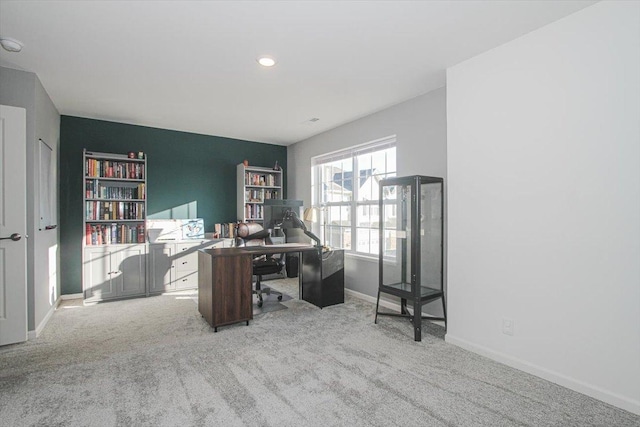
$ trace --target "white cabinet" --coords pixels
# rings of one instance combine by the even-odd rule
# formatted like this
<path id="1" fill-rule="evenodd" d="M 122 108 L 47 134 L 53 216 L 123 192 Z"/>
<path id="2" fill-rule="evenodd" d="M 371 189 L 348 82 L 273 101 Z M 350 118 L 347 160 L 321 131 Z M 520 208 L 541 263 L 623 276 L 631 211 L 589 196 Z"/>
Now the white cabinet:
<path id="1" fill-rule="evenodd" d="M 282 199 L 283 195 L 282 186 L 282 171 L 269 168 L 249 166 L 240 163 L 237 167 L 237 219 L 242 222 L 257 222 L 262 223 L 264 219 L 264 201 L 270 199 Z"/>
<path id="2" fill-rule="evenodd" d="M 175 266 L 173 261 L 175 254 L 175 244 L 171 243 L 155 243 L 149 245 L 149 267 L 148 284 L 150 293 L 155 293 L 175 290 Z"/>
<path id="3" fill-rule="evenodd" d="M 84 252 L 84 266 L 83 291 L 85 300 L 94 301 L 122 297 L 145 295 L 147 250 L 147 244 L 135 244 L 131 245 L 113 245 L 85 247 Z"/>
<path id="4" fill-rule="evenodd" d="M 231 247 L 232 239 L 216 239 L 214 240 L 204 240 L 155 243 L 149 245 L 149 272 L 148 277 L 149 293 L 167 292 L 186 289 L 196 289 L 198 285 L 198 250 L 219 247 Z"/>

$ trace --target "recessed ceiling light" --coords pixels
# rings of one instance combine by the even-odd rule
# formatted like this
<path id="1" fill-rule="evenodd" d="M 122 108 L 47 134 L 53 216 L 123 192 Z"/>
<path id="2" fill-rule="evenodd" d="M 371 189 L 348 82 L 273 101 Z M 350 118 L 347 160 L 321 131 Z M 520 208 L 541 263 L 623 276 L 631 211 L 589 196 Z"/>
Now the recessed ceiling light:
<path id="1" fill-rule="evenodd" d="M 18 52 L 22 51 L 23 43 L 15 39 L 11 38 L 4 37 L 0 37 L 0 44 L 6 51 L 13 52 Z"/>
<path id="2" fill-rule="evenodd" d="M 257 59 L 257 62 L 261 65 L 265 67 L 271 67 L 275 65 L 276 63 L 275 59 L 271 58 L 273 57 L 266 56 L 262 56 Z"/>

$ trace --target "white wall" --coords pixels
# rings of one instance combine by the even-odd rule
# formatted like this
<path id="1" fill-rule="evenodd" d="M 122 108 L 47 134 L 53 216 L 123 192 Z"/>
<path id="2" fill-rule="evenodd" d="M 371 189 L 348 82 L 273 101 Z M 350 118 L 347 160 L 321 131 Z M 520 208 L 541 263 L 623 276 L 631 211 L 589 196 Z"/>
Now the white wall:
<path id="1" fill-rule="evenodd" d="M 35 80 L 35 142 L 34 157 L 27 161 L 28 165 L 32 161 L 33 181 L 33 191 L 29 198 L 33 204 L 33 210 L 29 213 L 33 215 L 33 222 L 29 223 L 34 237 L 33 276 L 34 298 L 33 304 L 35 332 L 39 334 L 46 324 L 47 320 L 53 313 L 60 291 L 59 279 L 57 273 L 59 266 L 59 228 L 51 230 L 40 230 L 39 225 L 39 218 L 40 194 L 50 189 L 40 189 L 40 172 L 39 163 L 38 140 L 42 139 L 52 148 L 52 175 L 57 178 L 60 127 L 60 115 L 41 83 L 36 75 Z M 51 217 L 52 224 L 57 225 L 58 211 L 57 184 L 58 180 L 56 178 L 50 203 L 54 208 L 54 212 Z"/>
<path id="2" fill-rule="evenodd" d="M 311 157 L 375 140 L 395 134 L 397 138 L 397 158 L 398 176 L 414 175 L 418 174 L 441 177 L 446 176 L 446 90 L 441 88 L 368 116 L 292 145 L 288 147 L 287 198 L 304 200 L 304 207 L 311 206 Z M 369 260 L 347 257 L 345 261 L 345 287 L 373 297 L 377 296 L 378 282 L 377 259 Z M 441 315 L 440 300 L 425 307 L 425 311 L 437 315 Z"/>
<path id="3" fill-rule="evenodd" d="M 448 163 L 448 254 L 449 322 L 446 340 L 639 414 L 640 409 L 640 2 L 601 2 L 447 70 Z M 502 334 L 503 317 L 514 321 L 514 336 Z"/>

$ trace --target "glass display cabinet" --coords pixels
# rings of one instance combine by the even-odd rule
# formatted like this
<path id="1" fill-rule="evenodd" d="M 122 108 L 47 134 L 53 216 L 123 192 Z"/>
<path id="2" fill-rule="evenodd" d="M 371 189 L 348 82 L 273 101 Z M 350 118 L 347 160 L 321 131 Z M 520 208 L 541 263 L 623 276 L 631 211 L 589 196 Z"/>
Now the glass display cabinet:
<path id="1" fill-rule="evenodd" d="M 419 176 L 387 178 L 379 182 L 379 209 L 380 213 L 379 234 L 379 285 L 376 308 L 375 324 L 379 315 L 405 317 L 410 318 L 413 324 L 415 341 L 421 341 L 422 319 L 446 321 L 446 310 L 443 286 L 443 178 Z M 381 292 L 400 298 L 400 313 L 380 312 L 379 307 Z M 443 317 L 422 316 L 422 305 L 438 299 L 442 299 Z"/>

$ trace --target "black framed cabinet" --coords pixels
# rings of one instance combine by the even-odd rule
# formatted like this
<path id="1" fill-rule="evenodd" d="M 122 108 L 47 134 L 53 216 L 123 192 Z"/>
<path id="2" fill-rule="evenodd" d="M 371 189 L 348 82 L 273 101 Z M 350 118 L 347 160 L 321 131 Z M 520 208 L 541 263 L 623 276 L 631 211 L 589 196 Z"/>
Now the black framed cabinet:
<path id="1" fill-rule="evenodd" d="M 379 237 L 379 285 L 376 308 L 375 324 L 379 315 L 406 317 L 413 323 L 415 341 L 421 341 L 422 319 L 446 321 L 446 308 L 443 284 L 443 178 L 415 175 L 417 176 L 399 177 L 382 180 L 379 186 L 379 208 L 380 214 Z M 379 312 L 379 304 L 381 292 L 400 298 L 400 313 Z M 442 299 L 443 317 L 422 315 L 422 305 L 438 299 Z"/>

